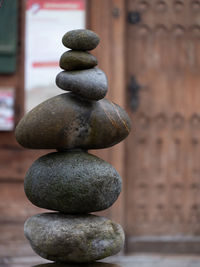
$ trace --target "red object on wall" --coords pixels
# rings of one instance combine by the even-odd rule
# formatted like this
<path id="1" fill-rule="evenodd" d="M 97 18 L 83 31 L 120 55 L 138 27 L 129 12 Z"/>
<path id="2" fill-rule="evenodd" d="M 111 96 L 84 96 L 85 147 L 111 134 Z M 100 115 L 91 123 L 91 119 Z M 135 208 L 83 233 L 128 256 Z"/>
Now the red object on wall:
<path id="1" fill-rule="evenodd" d="M 34 11 L 37 12 L 41 9 L 54 10 L 84 10 L 85 8 L 85 0 L 70 1 L 66 0 L 57 0 L 59 1 L 53 0 L 28 0 L 27 3 L 27 9 L 29 9 L 33 8 Z"/>

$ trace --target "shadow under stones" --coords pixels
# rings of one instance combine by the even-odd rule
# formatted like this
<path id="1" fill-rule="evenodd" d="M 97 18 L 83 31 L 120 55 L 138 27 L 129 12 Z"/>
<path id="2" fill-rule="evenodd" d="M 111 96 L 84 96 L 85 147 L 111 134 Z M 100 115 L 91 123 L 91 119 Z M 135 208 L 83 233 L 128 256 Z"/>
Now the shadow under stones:
<path id="1" fill-rule="evenodd" d="M 119 265 L 108 263 L 96 262 L 94 263 L 85 263 L 75 264 L 59 263 L 50 263 L 35 265 L 31 267 L 81 267 L 79 266 L 84 267 L 122 267 Z"/>

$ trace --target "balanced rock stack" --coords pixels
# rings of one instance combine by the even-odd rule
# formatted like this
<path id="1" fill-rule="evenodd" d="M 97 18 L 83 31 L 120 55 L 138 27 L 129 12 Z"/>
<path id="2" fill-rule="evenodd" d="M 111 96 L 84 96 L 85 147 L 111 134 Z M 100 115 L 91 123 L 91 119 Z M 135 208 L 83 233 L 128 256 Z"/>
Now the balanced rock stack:
<path id="1" fill-rule="evenodd" d="M 25 180 L 25 192 L 29 200 L 36 206 L 52 210 L 57 212 L 38 214 L 28 219 L 25 223 L 25 234 L 35 252 L 47 259 L 59 262 L 91 262 L 115 254 L 122 249 L 124 241 L 124 233 L 120 225 L 108 219 L 88 213 L 104 210 L 111 206 L 119 196 L 121 189 L 121 179 L 118 173 L 111 165 L 97 157 L 87 153 L 87 149 L 97 149 L 109 147 L 121 141 L 130 133 L 130 120 L 126 112 L 117 105 L 104 98 L 107 91 L 107 78 L 103 71 L 95 67 L 98 59 L 86 51 L 94 49 L 99 44 L 99 38 L 94 32 L 87 30 L 75 30 L 66 33 L 63 38 L 63 44 L 72 50 L 65 52 L 60 58 L 60 67 L 65 70 L 56 75 L 56 83 L 60 88 L 69 92 L 50 98 L 36 107 L 23 117 L 16 128 L 16 139 L 24 147 L 34 149 L 54 149 L 58 151 L 41 157 L 35 161 L 28 171 Z"/>

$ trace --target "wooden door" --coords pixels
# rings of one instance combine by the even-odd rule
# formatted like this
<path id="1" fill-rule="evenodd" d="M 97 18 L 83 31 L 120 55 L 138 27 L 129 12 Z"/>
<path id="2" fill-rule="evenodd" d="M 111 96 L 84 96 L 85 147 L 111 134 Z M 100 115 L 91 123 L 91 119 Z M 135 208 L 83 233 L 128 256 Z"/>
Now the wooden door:
<path id="1" fill-rule="evenodd" d="M 199 251 L 200 221 L 200 1 L 186 0 L 127 0 L 127 56 L 126 60 L 127 72 L 127 83 L 129 87 L 129 95 L 127 101 L 133 124 L 133 129 L 127 141 L 126 146 L 126 218 L 127 247 L 129 251 L 133 250 L 164 251 Z"/>

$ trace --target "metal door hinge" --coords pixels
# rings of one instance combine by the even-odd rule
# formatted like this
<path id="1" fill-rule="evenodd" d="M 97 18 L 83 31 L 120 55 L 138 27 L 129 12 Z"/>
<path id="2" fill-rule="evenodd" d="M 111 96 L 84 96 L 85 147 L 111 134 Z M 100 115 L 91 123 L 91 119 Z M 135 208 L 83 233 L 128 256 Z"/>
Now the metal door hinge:
<path id="1" fill-rule="evenodd" d="M 134 76 L 131 76 L 130 83 L 128 85 L 128 99 L 131 110 L 134 112 L 138 109 L 139 105 L 139 92 L 141 88 L 140 84 L 139 84 Z"/>
<path id="2" fill-rule="evenodd" d="M 141 20 L 141 14 L 137 11 L 130 11 L 129 13 L 128 11 L 127 19 L 128 23 L 133 24 L 138 24 Z"/>

